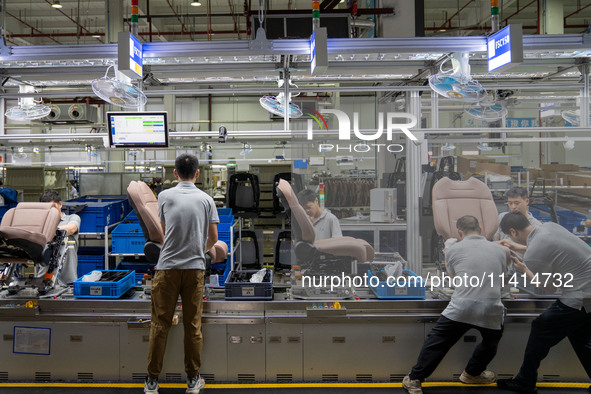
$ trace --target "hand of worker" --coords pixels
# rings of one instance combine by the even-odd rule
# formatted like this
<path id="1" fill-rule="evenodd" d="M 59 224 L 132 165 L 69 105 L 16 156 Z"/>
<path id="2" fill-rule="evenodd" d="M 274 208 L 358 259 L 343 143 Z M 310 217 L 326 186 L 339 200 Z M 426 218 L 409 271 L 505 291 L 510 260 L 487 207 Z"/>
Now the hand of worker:
<path id="1" fill-rule="evenodd" d="M 585 222 L 585 226 L 587 227 L 591 227 L 591 219 L 587 219 Z"/>
<path id="2" fill-rule="evenodd" d="M 520 257 L 514 253 L 512 253 L 511 256 L 513 264 L 514 267 L 516 271 L 523 273 L 527 271 L 527 266 L 525 265 Z"/>
<path id="3" fill-rule="evenodd" d="M 524 245 L 519 244 L 514 242 L 507 239 L 503 239 L 503 240 L 496 242 L 499 244 L 508 248 L 513 251 L 521 253 L 525 253 L 527 247 Z"/>

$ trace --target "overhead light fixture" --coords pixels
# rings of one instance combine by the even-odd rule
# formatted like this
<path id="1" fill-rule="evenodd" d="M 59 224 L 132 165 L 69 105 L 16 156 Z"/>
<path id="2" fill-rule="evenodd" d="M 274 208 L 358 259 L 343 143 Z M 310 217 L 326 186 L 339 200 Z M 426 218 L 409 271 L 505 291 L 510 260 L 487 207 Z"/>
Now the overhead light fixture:
<path id="1" fill-rule="evenodd" d="M 51 6 L 52 7 L 58 9 L 62 8 L 62 5 L 61 5 L 59 0 L 55 0 Z"/>
<path id="2" fill-rule="evenodd" d="M 340 0 L 339 4 L 345 3 L 345 0 Z"/>
<path id="3" fill-rule="evenodd" d="M 97 34 L 91 36 L 94 38 L 101 38 L 101 35 Z"/>
<path id="4" fill-rule="evenodd" d="M 202 5 L 201 2 L 197 1 L 191 1 L 190 5 L 193 6 L 197 7 Z"/>
<path id="5" fill-rule="evenodd" d="M 439 32 L 446 32 L 446 29 L 440 29 Z"/>

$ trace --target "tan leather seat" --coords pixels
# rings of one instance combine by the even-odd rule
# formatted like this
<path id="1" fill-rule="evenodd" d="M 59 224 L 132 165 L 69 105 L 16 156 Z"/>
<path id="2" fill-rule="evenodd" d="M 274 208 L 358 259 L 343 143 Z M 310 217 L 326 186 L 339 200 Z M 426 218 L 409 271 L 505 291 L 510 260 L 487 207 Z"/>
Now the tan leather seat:
<path id="1" fill-rule="evenodd" d="M 6 256 L 12 256 L 16 258 L 26 258 L 31 260 L 36 263 L 42 263 L 46 262 L 43 253 L 48 243 L 51 242 L 56 234 L 57 227 L 61 219 L 59 211 L 53 207 L 51 203 L 19 203 L 16 208 L 13 208 L 7 211 L 0 224 L 0 236 L 2 239 L 2 253 Z M 3 262 L 10 262 L 9 259 Z"/>
<path id="2" fill-rule="evenodd" d="M 470 178 L 465 181 L 453 181 L 447 177 L 444 177 L 435 184 L 432 191 L 432 202 L 434 223 L 437 233 L 445 239 L 454 238 L 458 238 L 456 223 L 459 218 L 466 215 L 471 215 L 477 218 L 482 228 L 482 235 L 491 241 L 498 228 L 498 212 L 490 190 L 484 183 L 475 178 Z"/>
<path id="3" fill-rule="evenodd" d="M 374 249 L 366 240 L 349 237 L 338 237 L 321 240 L 314 242 L 315 238 L 315 233 L 313 225 L 303 208 L 299 203 L 289 183 L 283 179 L 280 179 L 277 188 L 285 198 L 291 211 L 292 218 L 298 223 L 292 224 L 292 230 L 295 240 L 301 240 L 312 244 L 321 252 L 337 256 L 352 257 L 361 262 L 371 261 L 374 257 Z"/>
<path id="4" fill-rule="evenodd" d="M 145 182 L 137 181 L 131 181 L 127 189 L 130 204 L 136 213 L 146 241 L 144 248 L 144 253 L 147 259 L 153 261 L 157 261 L 161 247 L 164 241 L 164 234 L 158 214 L 158 200 L 149 187 Z M 226 243 L 222 241 L 217 241 L 211 249 L 207 252 L 210 255 L 212 264 L 225 261 L 228 253 L 228 247 Z"/>

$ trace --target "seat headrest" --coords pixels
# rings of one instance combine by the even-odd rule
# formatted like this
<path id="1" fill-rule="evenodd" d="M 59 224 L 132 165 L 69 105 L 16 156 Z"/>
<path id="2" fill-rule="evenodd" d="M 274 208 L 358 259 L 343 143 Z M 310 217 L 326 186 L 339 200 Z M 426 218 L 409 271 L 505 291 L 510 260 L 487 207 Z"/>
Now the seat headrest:
<path id="1" fill-rule="evenodd" d="M 482 235 L 491 240 L 498 228 L 498 212 L 492 194 L 487 185 L 475 178 L 470 178 L 465 181 L 453 181 L 447 177 L 444 177 L 435 184 L 432 191 L 432 204 L 435 228 L 438 234 L 446 239 L 451 238 L 458 238 L 456 223 L 459 218 L 466 215 L 471 215 L 477 218 L 482 229 Z"/>
<path id="2" fill-rule="evenodd" d="M 137 215 L 146 240 L 161 244 L 164 242 L 164 235 L 158 215 L 158 200 L 149 187 L 145 182 L 137 181 L 131 181 L 127 189 L 127 191 L 130 203 Z"/>
<path id="3" fill-rule="evenodd" d="M 297 198 L 294 193 L 290 183 L 283 179 L 280 179 L 277 185 L 278 192 L 282 194 L 283 198 L 287 201 L 291 214 L 292 225 L 294 228 L 294 239 L 298 240 L 301 236 L 301 240 L 308 242 L 313 243 L 315 239 L 315 233 L 313 225 L 302 207 L 299 203 Z"/>

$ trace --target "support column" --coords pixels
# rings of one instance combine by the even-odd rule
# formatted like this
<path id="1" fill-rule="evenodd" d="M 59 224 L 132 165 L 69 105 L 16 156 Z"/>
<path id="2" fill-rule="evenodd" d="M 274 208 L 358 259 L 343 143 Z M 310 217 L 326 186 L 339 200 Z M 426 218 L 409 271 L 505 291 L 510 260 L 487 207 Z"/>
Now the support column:
<path id="1" fill-rule="evenodd" d="M 105 10 L 106 30 L 105 35 L 106 43 L 117 43 L 118 39 L 118 33 L 124 31 L 124 0 L 105 0 Z"/>
<path id="2" fill-rule="evenodd" d="M 409 269 L 422 276 L 422 243 L 420 233 L 420 217 L 421 213 L 420 209 L 421 169 L 421 151 L 420 146 L 407 138 L 406 145 L 406 192 L 407 242 L 407 259 Z M 417 117 L 418 122 L 415 130 L 421 128 L 421 106 L 419 92 L 411 92 L 407 94 L 407 111 Z M 421 142 L 423 136 L 422 133 L 413 132 Z"/>
<path id="3" fill-rule="evenodd" d="M 589 64 L 585 64 L 581 66 L 581 72 L 583 77 L 584 85 L 583 89 L 581 90 L 580 109 L 580 127 L 589 127 L 589 97 L 590 91 L 589 68 Z"/>
<path id="4" fill-rule="evenodd" d="M 540 30 L 541 34 L 564 34 L 564 19 L 563 0 L 542 0 L 542 3 L 540 19 Z"/>

